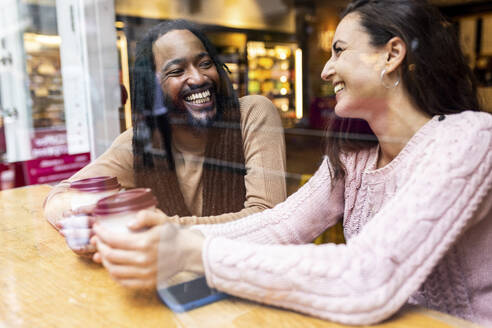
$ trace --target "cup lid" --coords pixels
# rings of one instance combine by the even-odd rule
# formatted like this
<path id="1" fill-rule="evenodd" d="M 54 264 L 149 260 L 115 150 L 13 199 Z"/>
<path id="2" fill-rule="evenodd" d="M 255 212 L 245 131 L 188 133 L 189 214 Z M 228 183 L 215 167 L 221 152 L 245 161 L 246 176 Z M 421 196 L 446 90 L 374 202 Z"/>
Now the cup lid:
<path id="1" fill-rule="evenodd" d="M 88 178 L 71 182 L 70 187 L 76 189 L 80 191 L 91 192 L 97 192 L 115 189 L 119 189 L 121 187 L 116 178 L 117 177 L 103 176 Z"/>
<path id="2" fill-rule="evenodd" d="M 157 201 L 150 188 L 137 188 L 116 194 L 103 198 L 97 202 L 96 207 L 94 211 L 94 215 L 108 215 L 117 214 L 125 212 L 136 211 L 142 210 L 149 207 L 157 205 Z"/>

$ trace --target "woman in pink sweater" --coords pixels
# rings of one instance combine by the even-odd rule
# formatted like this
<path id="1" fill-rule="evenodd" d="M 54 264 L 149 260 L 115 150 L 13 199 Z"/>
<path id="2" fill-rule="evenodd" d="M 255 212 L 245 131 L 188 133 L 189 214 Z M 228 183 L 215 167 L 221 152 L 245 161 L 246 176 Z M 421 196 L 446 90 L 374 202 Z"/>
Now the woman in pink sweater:
<path id="1" fill-rule="evenodd" d="M 237 296 L 302 312 L 346 324 L 372 324 L 388 318 L 407 302 L 449 313 L 481 324 L 492 324 L 492 257 L 488 254 L 492 246 L 492 116 L 480 111 L 473 76 L 463 58 L 457 41 L 438 12 L 422 0 L 358 0 L 349 4 L 335 33 L 332 54 L 321 75 L 334 85 L 337 101 L 335 113 L 346 120 L 341 126 L 350 125 L 350 118 L 364 119 L 375 133 L 375 140 L 351 141 L 349 133 L 332 134 L 328 142 L 327 154 L 313 178 L 284 202 L 269 210 L 226 224 L 182 228 L 151 212 L 140 212 L 133 227 L 154 226 L 143 233 L 149 242 L 133 245 L 137 241 L 123 240 L 96 225 L 93 241 L 99 248 L 94 260 L 101 261 L 117 281 L 129 287 L 154 286 L 158 275 L 164 279 L 184 270 L 204 273 L 210 286 Z M 347 245 L 314 245 L 310 243 L 318 234 L 342 219 Z"/>

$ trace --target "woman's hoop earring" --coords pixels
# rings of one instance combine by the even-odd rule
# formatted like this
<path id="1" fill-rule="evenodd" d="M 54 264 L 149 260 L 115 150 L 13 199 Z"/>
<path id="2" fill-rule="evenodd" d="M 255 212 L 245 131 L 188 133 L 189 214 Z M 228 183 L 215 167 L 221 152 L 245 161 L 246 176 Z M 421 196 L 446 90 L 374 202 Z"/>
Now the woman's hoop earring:
<path id="1" fill-rule="evenodd" d="M 380 77 L 381 83 L 385 88 L 390 89 L 394 88 L 399 85 L 400 81 L 400 77 L 398 77 L 398 80 L 393 83 L 395 84 L 388 86 L 384 81 L 384 76 L 386 72 L 386 69 L 383 69 L 381 72 Z"/>

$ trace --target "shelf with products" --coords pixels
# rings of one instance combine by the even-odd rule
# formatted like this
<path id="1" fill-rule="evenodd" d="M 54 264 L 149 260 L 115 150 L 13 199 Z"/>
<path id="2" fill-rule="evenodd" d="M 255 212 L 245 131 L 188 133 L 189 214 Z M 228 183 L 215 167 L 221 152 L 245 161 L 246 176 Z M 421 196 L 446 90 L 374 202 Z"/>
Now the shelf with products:
<path id="1" fill-rule="evenodd" d="M 248 69 L 247 80 L 248 94 L 260 94 L 269 98 L 278 109 L 285 127 L 290 127 L 294 125 L 296 117 L 295 110 L 295 58 L 294 54 L 297 47 L 296 43 L 280 43 L 270 42 L 248 41 L 247 46 Z"/>
<path id="2" fill-rule="evenodd" d="M 34 128 L 56 127 L 65 125 L 64 105 L 63 98 L 61 70 L 60 55 L 60 37 L 56 35 L 48 35 L 32 33 L 24 33 L 24 45 L 26 53 L 26 70 L 29 77 L 29 87 L 31 98 L 31 102 L 33 125 Z"/>
<path id="3" fill-rule="evenodd" d="M 246 88 L 244 82 L 245 78 L 244 75 L 246 71 L 246 62 L 244 58 L 244 55 L 239 48 L 232 46 L 226 47 L 218 47 L 219 51 L 219 57 L 226 66 L 228 70 L 229 76 L 234 89 L 238 94 L 239 97 L 246 95 Z"/>
<path id="4" fill-rule="evenodd" d="M 218 53 L 219 59 L 226 65 L 230 79 L 234 89 L 239 97 L 245 96 L 247 94 L 247 90 L 245 82 L 246 78 L 245 76 L 247 67 L 245 51 L 247 37 L 245 33 L 232 31 L 227 31 L 221 28 L 213 28 L 206 31 L 207 36 L 215 47 Z"/>
<path id="5" fill-rule="evenodd" d="M 492 85 L 492 56 L 479 56 L 476 61 L 476 64 L 474 70 L 477 80 L 480 86 L 487 87 L 491 87 Z"/>

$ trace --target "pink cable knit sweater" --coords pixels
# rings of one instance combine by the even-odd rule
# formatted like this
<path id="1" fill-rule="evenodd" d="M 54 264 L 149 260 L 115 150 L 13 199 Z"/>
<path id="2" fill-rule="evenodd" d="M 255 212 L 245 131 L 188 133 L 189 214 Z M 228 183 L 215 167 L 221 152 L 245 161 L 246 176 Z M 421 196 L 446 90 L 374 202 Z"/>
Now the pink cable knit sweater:
<path id="1" fill-rule="evenodd" d="M 346 179 L 332 186 L 327 158 L 310 181 L 284 202 L 271 209 L 225 224 L 194 227 L 207 235 L 203 251 L 206 276 L 210 286 L 234 295 L 306 313 L 345 324 L 372 324 L 389 317 L 408 301 L 484 324 L 492 324 L 492 197 L 492 115 L 486 113 L 465 112 L 447 116 L 442 121 L 436 116 L 418 131 L 394 160 L 383 168 L 376 169 L 377 148 L 346 156 L 343 161 L 347 169 Z M 314 245 L 308 243 L 343 216 L 347 245 Z"/>

